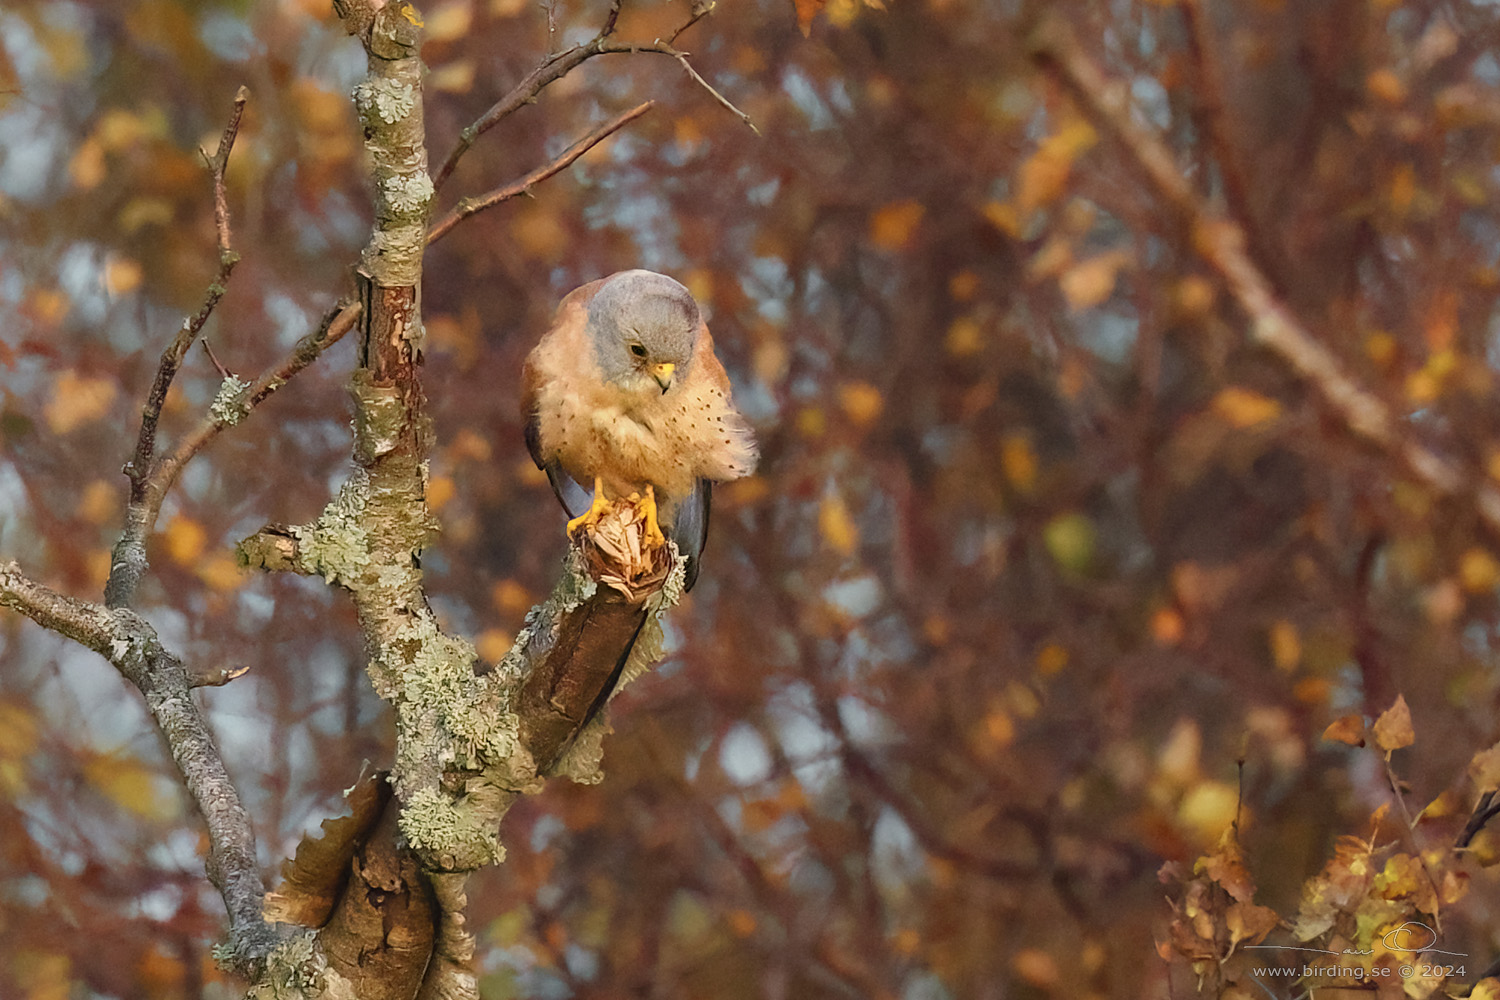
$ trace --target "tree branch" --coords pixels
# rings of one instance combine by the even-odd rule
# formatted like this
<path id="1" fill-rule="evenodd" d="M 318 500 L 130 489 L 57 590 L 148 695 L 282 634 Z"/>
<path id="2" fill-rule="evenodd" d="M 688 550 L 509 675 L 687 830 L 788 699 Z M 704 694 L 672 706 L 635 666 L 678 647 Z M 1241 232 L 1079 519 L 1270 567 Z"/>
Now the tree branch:
<path id="1" fill-rule="evenodd" d="M 143 498 L 154 455 L 158 421 L 168 392 L 184 357 L 223 295 L 238 258 L 231 248 L 226 197 L 224 189 L 224 173 L 248 97 L 248 90 L 242 86 L 236 94 L 233 110 L 214 156 L 204 154 L 213 180 L 216 229 L 218 236 L 218 270 L 197 313 L 185 319 L 174 339 L 163 353 L 143 410 L 135 454 L 124 468 L 132 483 L 131 502 L 135 503 Z M 120 604 L 129 602 L 130 593 L 116 593 Z"/>
<path id="2" fill-rule="evenodd" d="M 1343 368 L 1341 362 L 1277 298 L 1270 283 L 1246 253 L 1246 237 L 1242 228 L 1205 204 L 1189 184 L 1162 140 L 1131 117 L 1121 85 L 1107 78 L 1082 49 L 1065 23 L 1056 16 L 1046 13 L 1030 39 L 1032 59 L 1064 87 L 1090 119 L 1116 139 L 1155 192 L 1188 223 L 1198 255 L 1212 268 L 1251 321 L 1251 337 L 1311 384 L 1354 435 L 1396 459 L 1415 480 L 1443 496 L 1458 496 L 1469 484 L 1455 463 L 1402 434 L 1398 420 L 1384 401 L 1358 384 Z M 1471 487 L 1479 514 L 1491 530 L 1500 534 L 1500 493 L 1486 483 Z"/>
<path id="3" fill-rule="evenodd" d="M 280 941 L 277 933 L 262 919 L 263 884 L 257 862 L 253 829 L 212 736 L 190 693 L 190 678 L 180 659 L 165 650 L 152 626 L 129 609 L 108 607 L 63 595 L 27 578 L 14 562 L 0 563 L 0 605 L 17 610 L 39 624 L 101 654 L 141 692 L 209 832 L 210 845 L 206 872 L 224 900 L 230 921 L 230 937 L 225 961 L 241 973 L 250 974 Z"/>
<path id="4" fill-rule="evenodd" d="M 112 607 L 128 606 L 148 566 L 145 550 L 146 541 L 154 529 L 161 505 L 186 463 L 223 430 L 234 425 L 351 330 L 362 308 L 358 302 L 345 304 L 329 311 L 316 331 L 302 338 L 282 360 L 246 386 L 227 379 L 208 416 L 178 444 L 169 456 L 151 461 L 146 474 L 137 478 L 134 472 L 123 532 L 113 551 L 110 576 L 105 589 L 106 604 Z M 132 466 L 141 460 L 142 452 L 138 449 Z M 155 436 L 153 417 L 152 448 Z"/>
<path id="5" fill-rule="evenodd" d="M 429 230 L 427 242 L 429 246 L 439 240 L 464 219 L 519 195 L 528 194 L 534 186 L 564 170 L 590 149 L 626 125 L 647 113 L 654 105 L 654 101 L 647 101 L 599 126 L 575 142 L 557 157 L 518 180 L 477 197 L 463 199 Z"/>
<path id="6" fill-rule="evenodd" d="M 678 37 L 712 12 L 715 3 L 695 0 L 690 17 L 673 31 L 665 42 L 659 39 L 649 44 L 611 42 L 623 0 L 613 0 L 605 23 L 598 34 L 589 41 L 548 57 L 473 123 L 461 131 L 458 141 L 433 177 L 434 188 L 440 190 L 452 174 L 459 160 L 480 136 L 520 108 L 535 101 L 542 90 L 594 56 L 608 54 L 654 53 L 674 57 L 694 81 L 707 91 L 721 105 L 736 115 L 758 134 L 758 130 L 749 117 L 707 82 L 688 61 L 690 55 L 673 47 Z"/>

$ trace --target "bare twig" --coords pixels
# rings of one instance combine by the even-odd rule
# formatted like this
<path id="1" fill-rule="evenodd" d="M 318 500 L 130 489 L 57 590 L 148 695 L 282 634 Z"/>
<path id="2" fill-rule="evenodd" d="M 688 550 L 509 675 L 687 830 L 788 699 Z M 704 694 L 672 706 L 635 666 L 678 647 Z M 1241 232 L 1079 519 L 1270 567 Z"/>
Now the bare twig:
<path id="1" fill-rule="evenodd" d="M 688 53 L 677 50 L 666 43 L 658 43 L 658 46 L 644 51 L 658 51 L 675 58 L 690 77 L 709 93 L 719 104 L 737 116 L 757 135 L 761 134 L 749 116 L 738 108 L 704 79 L 689 62 Z"/>
<path id="2" fill-rule="evenodd" d="M 648 112 L 655 102 L 647 101 L 600 125 L 567 148 L 562 154 L 518 180 L 477 197 L 463 199 L 429 230 L 427 242 L 431 245 L 444 236 L 463 219 L 517 196 L 529 193 L 533 186 L 565 169 L 590 149 L 621 128 Z"/>
<path id="3" fill-rule="evenodd" d="M 461 132 L 458 141 L 432 177 L 433 188 L 439 191 L 451 175 L 459 160 L 480 136 L 520 108 L 535 101 L 542 90 L 603 50 L 604 45 L 616 28 L 622 0 L 613 0 L 605 22 L 598 34 L 591 40 L 558 53 L 550 54 L 521 81 Z"/>
<path id="4" fill-rule="evenodd" d="M 613 0 L 606 20 L 599 33 L 589 41 L 549 56 L 518 84 L 461 133 L 458 141 L 433 176 L 434 189 L 440 189 L 451 175 L 458 161 L 481 135 L 523 106 L 534 102 L 542 90 L 595 55 L 653 53 L 675 58 L 693 80 L 708 92 L 717 102 L 737 116 L 759 135 L 758 130 L 749 117 L 706 81 L 688 61 L 690 54 L 674 48 L 674 44 L 681 35 L 711 13 L 716 5 L 708 0 L 697 0 L 692 4 L 690 17 L 673 31 L 666 41 L 658 39 L 648 45 L 611 41 L 618 20 L 622 0 Z"/>
<path id="5" fill-rule="evenodd" d="M 1468 482 L 1454 462 L 1403 435 L 1398 420 L 1381 398 L 1363 388 L 1344 370 L 1340 360 L 1309 331 L 1275 295 L 1271 284 L 1247 253 L 1244 229 L 1204 203 L 1192 188 L 1161 139 L 1132 118 L 1124 97 L 1128 90 L 1108 79 L 1078 44 L 1067 25 L 1053 15 L 1046 15 L 1031 37 L 1032 58 L 1064 86 L 1087 115 L 1119 142 L 1151 186 L 1189 225 L 1198 255 L 1215 271 L 1251 322 L 1251 338 L 1277 356 L 1316 389 L 1353 434 L 1396 458 L 1414 479 L 1441 495 L 1454 496 L 1464 491 Z M 1500 532 L 1500 493 L 1485 483 L 1471 487 L 1479 514 L 1492 531 Z"/>
<path id="6" fill-rule="evenodd" d="M 129 608 L 111 608 L 60 594 L 27 578 L 15 563 L 0 563 L 0 605 L 17 610 L 39 624 L 101 654 L 140 690 L 210 834 L 207 873 L 223 898 L 231 921 L 229 961 L 244 972 L 266 957 L 279 940 L 273 928 L 262 919 L 263 884 L 257 862 L 253 829 L 206 723 L 190 695 L 190 677 L 181 660 L 163 648 L 153 627 Z"/>
<path id="7" fill-rule="evenodd" d="M 1385 751 L 1380 754 L 1387 779 L 1403 822 L 1403 840 L 1412 857 L 1416 859 L 1428 882 L 1433 894 L 1433 917 L 1437 932 L 1441 932 L 1441 916 L 1439 912 L 1442 894 L 1438 884 L 1427 864 L 1420 846 L 1415 839 L 1415 821 L 1405 800 L 1400 781 L 1391 763 L 1391 752 Z"/>
<path id="8" fill-rule="evenodd" d="M 144 543 L 153 530 L 162 503 L 185 465 L 198 451 L 227 427 L 234 425 L 350 330 L 362 309 L 358 303 L 347 303 L 328 312 L 317 330 L 301 339 L 279 363 L 265 371 L 236 398 L 207 417 L 177 445 L 170 455 L 154 460 L 142 476 L 132 475 L 132 492 L 123 533 L 114 550 L 109 581 L 105 589 L 106 604 L 114 608 L 128 605 L 147 567 Z M 135 461 L 141 459 L 139 449 Z"/>
<path id="9" fill-rule="evenodd" d="M 211 156 L 204 154 L 213 179 L 219 258 L 218 270 L 197 313 L 185 319 L 176 336 L 163 353 L 144 407 L 135 454 L 124 468 L 132 483 L 132 504 L 141 497 L 154 455 L 157 427 L 164 401 L 184 357 L 221 298 L 238 258 L 231 248 L 226 198 L 224 190 L 224 170 L 238 130 L 249 91 L 242 86 L 236 94 L 233 110 L 216 152 Z"/>
<path id="10" fill-rule="evenodd" d="M 1475 806 L 1468 821 L 1455 842 L 1455 847 L 1460 849 L 1467 848 L 1478 834 L 1500 811 L 1500 797 L 1492 790 L 1484 792 Z"/>
<path id="11" fill-rule="evenodd" d="M 205 337 L 200 341 L 200 345 L 203 349 L 206 355 L 222 379 L 228 379 L 234 377 L 232 373 L 219 361 L 212 348 L 209 340 Z"/>

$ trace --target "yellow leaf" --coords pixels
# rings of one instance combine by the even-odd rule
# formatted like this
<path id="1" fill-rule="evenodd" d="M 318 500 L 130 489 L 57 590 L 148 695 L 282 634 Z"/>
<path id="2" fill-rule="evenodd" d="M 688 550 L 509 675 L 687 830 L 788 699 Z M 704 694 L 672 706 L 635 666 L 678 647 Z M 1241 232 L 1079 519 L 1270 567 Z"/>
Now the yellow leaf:
<path id="1" fill-rule="evenodd" d="M 1020 216 L 1015 205 L 1008 202 L 990 200 L 982 207 L 981 211 L 986 220 L 1003 233 L 1013 238 L 1020 238 L 1022 234 L 1022 226 Z"/>
<path id="2" fill-rule="evenodd" d="M 1178 821 L 1194 836 L 1197 843 L 1204 844 L 1215 843 L 1236 819 L 1240 804 L 1238 790 L 1232 785 L 1223 781 L 1209 780 L 1194 785 L 1183 798 L 1178 810 Z"/>
<path id="3" fill-rule="evenodd" d="M 957 319 L 950 325 L 945 338 L 945 349 L 954 357 L 970 357 L 983 351 L 984 341 L 982 329 L 978 321 L 971 317 L 965 316 Z M 1496 468 L 1500 468 L 1499 461 Z"/>
<path id="4" fill-rule="evenodd" d="M 119 297 L 130 293 L 140 286 L 143 278 L 143 272 L 140 264 L 130 258 L 111 256 L 106 262 L 104 272 L 104 283 L 107 293 L 112 297 Z"/>
<path id="5" fill-rule="evenodd" d="M 1057 674 L 1067 666 L 1070 657 L 1067 648 L 1057 643 L 1048 643 L 1040 649 L 1036 655 L 1035 664 L 1037 672 L 1043 676 L 1051 676 Z"/>
<path id="6" fill-rule="evenodd" d="M 469 0 L 450 0 L 428 11 L 426 18 L 426 40 L 432 42 L 443 42 L 455 40 L 465 35 L 469 31 L 472 20 L 472 11 Z"/>
<path id="7" fill-rule="evenodd" d="M 104 145 L 96 138 L 90 137 L 79 144 L 68 164 L 68 175 L 74 186 L 85 191 L 90 190 L 98 185 L 104 178 L 107 172 Z"/>
<path id="8" fill-rule="evenodd" d="M 757 930 L 758 923 L 755 917 L 750 911 L 740 908 L 736 908 L 729 911 L 725 918 L 731 932 L 737 937 L 748 938 Z"/>
<path id="9" fill-rule="evenodd" d="M 847 557 L 853 554 L 857 547 L 859 539 L 858 530 L 848 509 L 841 497 L 836 494 L 829 494 L 819 503 L 818 524 L 820 533 L 827 544 L 842 556 Z"/>
<path id="10" fill-rule="evenodd" d="M 1245 429 L 1278 417 L 1282 408 L 1278 401 L 1247 389 L 1231 386 L 1222 390 L 1215 396 L 1211 406 L 1214 413 L 1234 428 Z"/>
<path id="11" fill-rule="evenodd" d="M 967 302 L 973 299 L 978 290 L 980 283 L 979 275 L 971 269 L 965 269 L 950 277 L 948 287 L 950 295 L 958 302 Z"/>
<path id="12" fill-rule="evenodd" d="M 913 236 L 925 213 L 924 205 L 914 199 L 907 199 L 886 204 L 872 213 L 869 224 L 869 234 L 871 242 L 882 250 L 897 251 L 905 247 Z"/>
<path id="13" fill-rule="evenodd" d="M 1060 981 L 1061 976 L 1056 960 L 1047 952 L 1034 948 L 1023 948 L 1015 953 L 1011 960 L 1012 968 L 1020 979 L 1032 986 L 1045 991 L 1053 990 Z"/>
<path id="14" fill-rule="evenodd" d="M 554 212 L 531 202 L 512 221 L 510 231 L 522 251 L 531 258 L 548 263 L 561 259 L 569 244 L 569 234 Z"/>
<path id="15" fill-rule="evenodd" d="M 1415 739 L 1409 708 L 1402 695 L 1398 694 L 1395 703 L 1378 717 L 1372 728 L 1375 741 L 1379 748 L 1388 752 L 1412 745 Z"/>
<path id="16" fill-rule="evenodd" d="M 29 755 L 35 748 L 38 735 L 38 728 L 31 712 L 21 706 L 6 702 L 0 702 L 0 760 L 15 760 Z"/>
<path id="17" fill-rule="evenodd" d="M 1400 104 L 1406 97 L 1406 87 L 1397 74 L 1388 68 L 1380 68 L 1368 74 L 1366 80 L 1366 86 L 1371 95 L 1388 104 Z"/>
<path id="18" fill-rule="evenodd" d="M 856 426 L 865 427 L 874 422 L 879 416 L 883 408 L 883 399 L 880 391 L 872 385 L 862 382 L 853 382 L 841 386 L 838 391 L 839 402 L 845 413 Z"/>
<path id="19" fill-rule="evenodd" d="M 1500 579 L 1500 563 L 1485 548 L 1473 547 L 1464 552 L 1460 560 L 1458 576 L 1461 584 L 1465 590 L 1471 593 L 1479 593 L 1493 590 Z"/>
<path id="20" fill-rule="evenodd" d="M 498 663 L 507 655 L 511 648 L 514 637 L 510 631 L 497 628 L 492 628 L 482 632 L 475 638 L 475 645 L 477 654 L 484 663 Z"/>
<path id="21" fill-rule="evenodd" d="M 1175 289 L 1175 305 L 1187 318 L 1201 318 L 1208 315 L 1213 308 L 1216 297 L 1215 287 L 1208 279 L 1197 275 L 1192 275 L 1180 280 Z"/>
<path id="22" fill-rule="evenodd" d="M 1043 542 L 1049 553 L 1060 567 L 1073 572 L 1083 572 L 1090 566 L 1095 545 L 1095 531 L 1091 521 L 1081 513 L 1075 512 L 1057 515 L 1043 527 Z"/>
<path id="23" fill-rule="evenodd" d="M 1477 788 L 1483 790 L 1500 789 L 1500 742 L 1473 755 L 1469 767 L 1469 772 Z"/>
<path id="24" fill-rule="evenodd" d="M 172 519 L 162 533 L 163 542 L 171 559 L 181 566 L 191 568 L 205 550 L 207 542 L 207 535 L 201 524 L 189 518 L 178 516 Z"/>
<path id="25" fill-rule="evenodd" d="M 1051 204 L 1059 198 L 1066 189 L 1072 166 L 1078 157 L 1097 142 L 1097 133 L 1087 121 L 1075 113 L 1064 118 L 1056 131 L 1043 140 L 1039 147 L 1018 169 L 1016 189 L 1016 208 L 1022 218 L 1027 217 L 1034 210 Z"/>
<path id="26" fill-rule="evenodd" d="M 95 479 L 85 486 L 81 493 L 74 512 L 74 516 L 94 525 L 102 525 L 112 520 L 123 505 L 123 499 L 116 485 L 103 479 Z"/>
<path id="27" fill-rule="evenodd" d="M 83 376 L 69 369 L 59 375 L 44 409 L 44 417 L 50 429 L 55 433 L 61 435 L 104 417 L 109 411 L 117 393 L 116 383 L 112 378 Z"/>
<path id="28" fill-rule="evenodd" d="M 1297 627 L 1291 621 L 1279 620 L 1270 627 L 1268 639 L 1273 661 L 1280 671 L 1290 673 L 1300 664 L 1302 653 L 1301 641 Z"/>
<path id="29" fill-rule="evenodd" d="M 429 478 L 426 491 L 426 499 L 430 510 L 434 512 L 440 511 L 456 494 L 456 485 L 451 477 L 443 475 L 436 475 Z"/>
<path id="30" fill-rule="evenodd" d="M 471 59 L 458 59 L 433 69 L 427 79 L 427 86 L 433 90 L 449 93 L 466 94 L 472 89 L 477 69 L 475 61 Z"/>
<path id="31" fill-rule="evenodd" d="M 1108 300 L 1114 290 L 1119 270 L 1130 261 L 1129 255 L 1122 251 L 1113 251 L 1088 258 L 1069 267 L 1059 279 L 1059 285 L 1071 310 L 1078 311 L 1094 307 Z"/>
<path id="32" fill-rule="evenodd" d="M 819 407 L 806 407 L 798 412 L 796 418 L 796 428 L 805 437 L 813 438 L 821 436 L 827 430 L 827 414 Z"/>
<path id="33" fill-rule="evenodd" d="M 193 568 L 196 575 L 213 590 L 224 592 L 235 589 L 248 580 L 248 575 L 229 552 L 222 550 L 216 550 L 198 561 Z"/>
<path id="34" fill-rule="evenodd" d="M 1185 622 L 1181 614 L 1173 607 L 1160 607 L 1152 614 L 1149 624 L 1149 628 L 1154 641 L 1161 645 L 1168 646 L 1174 645 L 1181 641 L 1185 633 Z"/>
<path id="35" fill-rule="evenodd" d="M 1383 367 L 1387 365 L 1395 358 L 1398 347 L 1397 341 L 1388 331 L 1376 330 L 1369 333 L 1365 338 L 1364 347 L 1366 355 L 1374 363 Z"/>
<path id="36" fill-rule="evenodd" d="M 1006 477 L 1015 488 L 1023 493 L 1028 492 L 1034 487 L 1037 477 L 1039 461 L 1028 435 L 1020 432 L 1010 432 L 1001 441 L 1001 467 Z"/>
<path id="37" fill-rule="evenodd" d="M 11 975 L 26 1000 L 68 1000 L 72 993 L 71 984 L 71 960 L 66 954 L 55 954 L 26 949 L 15 952 L 10 963 Z"/>
<path id="38" fill-rule="evenodd" d="M 108 754 L 99 754 L 86 762 L 83 769 L 85 777 L 90 784 L 116 804 L 143 818 L 151 820 L 167 820 L 177 815 L 179 803 L 173 795 L 164 794 L 160 777 L 137 760 Z"/>
<path id="39" fill-rule="evenodd" d="M 1405 215 L 1411 210 L 1417 194 L 1417 183 L 1414 168 L 1409 164 L 1401 164 L 1394 170 L 1387 188 L 1387 202 L 1391 210 L 1399 215 Z"/>

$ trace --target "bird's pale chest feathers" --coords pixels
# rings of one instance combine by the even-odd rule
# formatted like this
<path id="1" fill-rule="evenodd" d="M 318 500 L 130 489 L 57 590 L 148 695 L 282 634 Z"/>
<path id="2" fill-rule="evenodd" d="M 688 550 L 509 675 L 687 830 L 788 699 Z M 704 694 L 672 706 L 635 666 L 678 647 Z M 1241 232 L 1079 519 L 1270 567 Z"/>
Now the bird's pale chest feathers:
<path id="1" fill-rule="evenodd" d="M 672 497 L 686 496 L 696 479 L 728 480 L 748 473 L 754 464 L 754 449 L 746 426 L 722 389 L 690 374 L 666 393 L 629 393 L 607 382 L 572 380 L 541 369 L 536 401 L 540 436 L 543 453 L 554 454 L 568 472 L 583 483 L 601 475 L 612 494 L 642 491 L 647 484 Z"/>

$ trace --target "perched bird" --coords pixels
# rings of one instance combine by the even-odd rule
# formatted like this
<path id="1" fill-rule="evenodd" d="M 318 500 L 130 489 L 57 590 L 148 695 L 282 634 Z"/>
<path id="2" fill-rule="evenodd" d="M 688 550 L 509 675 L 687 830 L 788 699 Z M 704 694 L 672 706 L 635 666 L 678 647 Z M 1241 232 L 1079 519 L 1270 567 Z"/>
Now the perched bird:
<path id="1" fill-rule="evenodd" d="M 628 270 L 585 284 L 562 299 L 552 326 L 529 355 L 524 369 L 522 402 L 528 449 L 570 517 L 569 534 L 598 519 L 609 499 L 638 494 L 644 496 L 648 536 L 661 543 L 664 539 L 658 522 L 666 524 L 686 563 L 686 587 L 695 582 L 709 522 L 711 482 L 737 479 L 753 472 L 758 453 L 748 424 L 732 403 L 729 381 L 695 299 L 685 287 L 668 276 L 645 270 Z M 593 498 L 581 485 L 593 481 Z"/>

